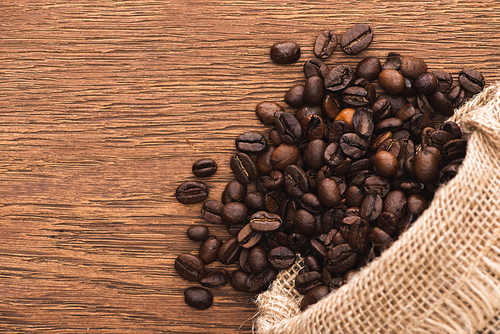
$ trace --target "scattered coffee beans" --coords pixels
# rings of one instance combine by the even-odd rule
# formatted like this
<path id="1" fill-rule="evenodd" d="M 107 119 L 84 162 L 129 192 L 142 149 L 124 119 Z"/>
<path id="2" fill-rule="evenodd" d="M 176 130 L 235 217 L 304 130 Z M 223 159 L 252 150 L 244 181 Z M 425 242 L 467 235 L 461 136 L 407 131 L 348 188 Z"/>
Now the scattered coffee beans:
<path id="1" fill-rule="evenodd" d="M 455 176 L 466 153 L 467 139 L 457 124 L 447 121 L 437 129 L 432 118 L 438 114 L 449 116 L 471 95 L 482 90 L 485 85 L 484 77 L 477 70 L 465 69 L 455 77 L 443 70 L 429 71 L 424 59 L 390 52 L 384 61 L 372 56 L 360 61 L 355 70 L 345 63 L 331 68 L 317 58 L 304 63 L 305 82 L 290 87 L 283 99 L 295 112 L 286 111 L 276 102 L 265 101 L 258 104 L 254 112 L 263 124 L 270 126 L 268 136 L 257 132 L 244 132 L 235 139 L 237 152 L 229 161 L 235 178 L 226 185 L 220 200 L 209 200 L 202 205 L 201 216 L 209 223 L 226 225 L 230 236 L 225 241 L 209 235 L 206 226 L 197 225 L 189 228 L 188 238 L 201 242 L 197 256 L 190 254 L 179 255 L 175 261 L 175 267 L 180 276 L 209 288 L 216 288 L 229 283 L 235 290 L 255 293 L 265 290 L 280 270 L 290 268 L 300 253 L 305 265 L 296 278 L 296 288 L 304 297 L 300 308 L 305 309 L 352 279 L 360 269 L 389 247 L 427 208 L 437 188 Z M 341 50 L 352 55 L 361 52 L 372 42 L 373 32 L 368 25 L 358 24 L 344 33 L 340 40 Z M 176 192 L 177 200 L 186 204 L 201 202 L 209 195 L 206 184 L 191 180 L 180 185 Z M 271 58 L 277 64 L 295 63 L 300 58 L 300 47 L 294 42 L 275 43 L 271 49 Z M 316 38 L 313 51 L 318 58 L 325 59 L 333 55 L 338 37 L 331 31 L 324 31 Z M 205 288 L 189 288 L 184 292 L 187 305 L 202 309 L 211 306 L 213 295 Z M 193 174 L 202 177 L 212 175 L 216 169 L 215 161 L 203 158 L 193 164 Z M 237 267 L 230 276 L 225 269 L 207 269 L 217 259 L 223 264 Z"/>

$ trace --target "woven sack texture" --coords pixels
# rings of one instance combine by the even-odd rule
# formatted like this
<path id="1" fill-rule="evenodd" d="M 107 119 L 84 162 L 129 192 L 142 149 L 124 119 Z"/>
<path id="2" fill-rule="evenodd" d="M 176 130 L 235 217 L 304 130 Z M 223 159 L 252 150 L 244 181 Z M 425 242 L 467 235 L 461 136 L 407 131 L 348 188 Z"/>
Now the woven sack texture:
<path id="1" fill-rule="evenodd" d="M 500 112 L 500 83 L 488 87 L 455 112 L 451 119 L 460 124 L 469 137 L 466 157 L 455 178 L 439 188 L 430 206 L 412 226 L 386 251 L 362 270 L 352 281 L 302 312 L 300 308 L 301 295 L 294 289 L 294 280 L 302 266 L 300 257 L 291 269 L 281 272 L 269 288 L 257 297 L 258 312 L 254 319 L 254 329 L 257 334 L 298 333 L 431 333 L 435 334 L 446 333 L 500 333 Z"/>

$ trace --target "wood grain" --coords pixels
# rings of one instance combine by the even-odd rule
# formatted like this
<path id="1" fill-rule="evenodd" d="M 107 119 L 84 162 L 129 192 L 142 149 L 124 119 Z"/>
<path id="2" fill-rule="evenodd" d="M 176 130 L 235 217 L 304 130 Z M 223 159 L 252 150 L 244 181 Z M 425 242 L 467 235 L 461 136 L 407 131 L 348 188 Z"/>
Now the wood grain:
<path id="1" fill-rule="evenodd" d="M 214 307 L 200 312 L 184 305 L 183 290 L 192 284 L 180 278 L 172 267 L 175 257 L 182 252 L 195 252 L 198 244 L 185 237 L 187 227 L 200 221 L 200 205 L 181 205 L 173 196 L 176 187 L 185 180 L 194 180 L 189 168 L 197 158 L 211 156 L 219 162 L 219 172 L 205 181 L 211 189 L 210 199 L 219 199 L 224 186 L 231 178 L 228 160 L 234 151 L 234 136 L 247 130 L 268 131 L 253 114 L 256 103 L 267 100 L 283 103 L 284 92 L 293 84 L 303 82 L 302 62 L 312 58 L 312 43 L 319 32 L 330 28 L 340 35 L 355 23 L 369 23 L 376 35 L 371 46 L 359 55 L 348 57 L 338 50 L 326 63 L 354 65 L 366 56 L 385 57 L 390 50 L 425 58 L 431 70 L 443 69 L 455 75 L 463 68 L 480 69 L 489 84 L 497 79 L 500 60 L 500 3 L 496 1 L 294 1 L 165 1 L 3 0 L 0 16 L 0 309 L 0 329 L 6 332 L 185 333 L 249 333 L 255 309 L 251 294 L 235 293 L 229 286 L 214 291 Z M 294 40 L 303 47 L 300 62 L 285 66 L 274 65 L 269 58 L 269 47 L 278 40 Z M 228 236 L 221 226 L 209 226 L 212 233 L 225 240 Z"/>

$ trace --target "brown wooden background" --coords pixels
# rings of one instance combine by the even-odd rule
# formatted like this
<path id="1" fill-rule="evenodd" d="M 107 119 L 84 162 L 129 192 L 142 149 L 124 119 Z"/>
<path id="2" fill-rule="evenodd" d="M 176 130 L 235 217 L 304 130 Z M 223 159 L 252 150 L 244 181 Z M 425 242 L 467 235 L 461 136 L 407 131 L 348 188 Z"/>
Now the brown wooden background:
<path id="1" fill-rule="evenodd" d="M 327 64 L 345 63 L 354 65 L 366 56 L 385 57 L 389 50 L 425 58 L 430 69 L 443 69 L 455 74 L 467 67 L 479 69 L 490 83 L 498 78 L 500 59 L 500 3 L 492 0 L 480 1 L 268 1 L 65 0 L 0 0 L 0 329 L 7 332 L 182 333 L 249 333 L 255 309 L 250 294 L 236 293 L 229 286 L 214 291 L 214 306 L 202 312 L 185 306 L 182 291 L 193 284 L 181 279 L 173 268 L 174 257 L 183 252 L 194 252 L 198 244 L 185 237 L 187 227 L 200 221 L 200 205 L 184 206 L 172 196 L 181 181 L 195 179 L 190 172 L 192 162 L 201 157 L 214 157 L 219 163 L 219 172 L 206 181 L 211 190 L 210 199 L 218 199 L 226 182 L 231 179 L 228 161 L 234 150 L 234 136 L 248 130 L 267 131 L 254 115 L 255 104 L 266 99 L 282 103 L 284 92 L 292 85 L 303 81 L 302 64 L 313 57 L 312 45 L 318 32 L 332 28 L 339 36 L 355 23 L 370 23 L 375 35 L 372 45 L 361 54 L 347 58 L 339 49 Z M 302 57 L 296 65 L 275 66 L 268 57 L 270 45 L 279 40 L 294 40 L 302 46 Z M 210 231 L 225 240 L 228 236 L 221 226 L 210 226 Z"/>

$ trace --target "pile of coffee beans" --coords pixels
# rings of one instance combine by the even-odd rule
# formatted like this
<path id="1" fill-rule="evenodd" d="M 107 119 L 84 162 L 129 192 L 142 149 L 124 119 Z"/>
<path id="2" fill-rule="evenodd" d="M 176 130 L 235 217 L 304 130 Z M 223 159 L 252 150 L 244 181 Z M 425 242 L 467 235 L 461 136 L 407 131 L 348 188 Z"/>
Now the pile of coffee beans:
<path id="1" fill-rule="evenodd" d="M 331 68 L 317 58 L 304 63 L 305 82 L 289 88 L 283 100 L 296 111 L 287 113 L 278 103 L 267 101 L 259 103 L 255 110 L 257 117 L 270 128 L 267 136 L 257 132 L 244 132 L 234 140 L 237 152 L 229 161 L 235 178 L 226 185 L 220 200 L 205 201 L 200 214 L 210 224 L 226 224 L 230 237 L 225 242 L 209 233 L 207 226 L 191 226 L 187 232 L 188 238 L 201 242 L 198 254 L 180 254 L 175 261 L 175 268 L 181 277 L 205 286 L 189 288 L 184 292 L 187 305 L 202 309 L 211 306 L 213 298 L 208 288 L 216 288 L 230 283 L 236 290 L 255 293 L 265 290 L 280 270 L 290 268 L 299 254 L 303 257 L 304 267 L 296 278 L 296 289 L 305 296 L 300 307 L 304 309 L 345 284 L 364 266 L 388 248 L 426 209 L 438 186 L 448 181 L 455 176 L 466 153 L 467 139 L 457 124 L 447 121 L 436 127 L 432 118 L 438 113 L 449 117 L 469 96 L 482 90 L 485 84 L 483 76 L 477 70 L 465 69 L 458 75 L 456 85 L 452 75 L 444 71 L 429 71 L 423 59 L 391 52 L 382 63 L 377 57 L 368 57 L 359 62 L 356 69 L 342 63 Z M 348 54 L 358 54 L 372 42 L 373 34 L 368 25 L 356 25 L 345 33 L 340 40 L 341 49 Z M 203 182 L 193 181 L 180 184 L 175 195 L 181 203 L 197 203 L 207 199 L 208 189 Z M 292 41 L 272 45 L 270 58 L 281 64 L 296 62 L 300 56 L 300 47 Z M 331 30 L 320 33 L 314 44 L 314 54 L 324 60 L 333 54 L 337 44 L 337 37 Z M 217 164 L 211 159 L 203 159 L 193 163 L 193 174 L 206 178 L 216 172 Z M 217 260 L 226 265 L 236 264 L 237 269 L 230 274 L 224 269 L 206 269 L 207 265 Z"/>

